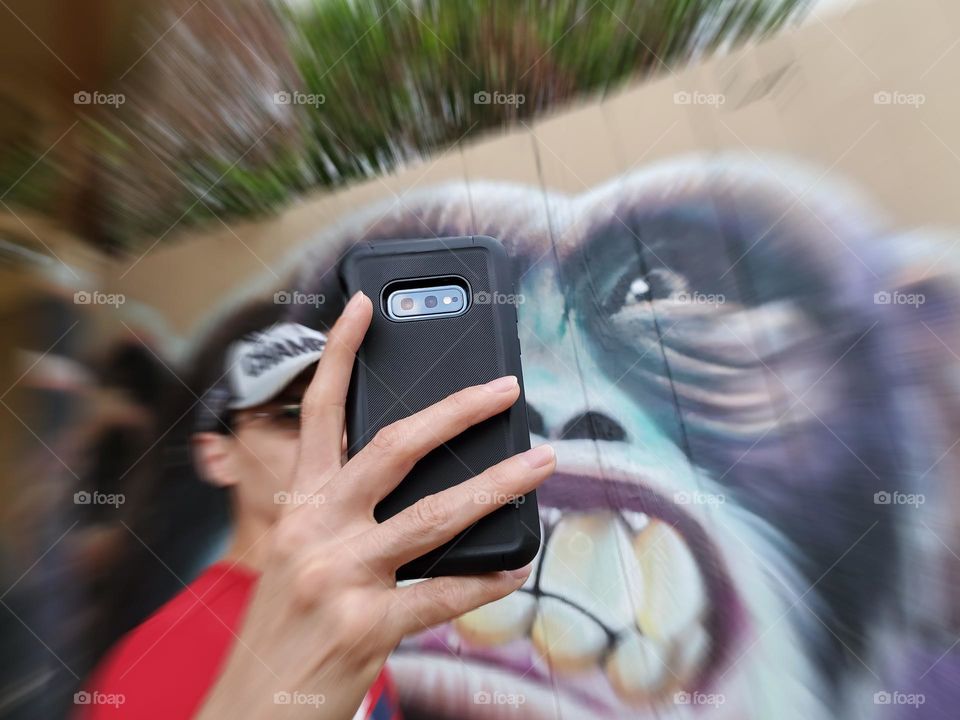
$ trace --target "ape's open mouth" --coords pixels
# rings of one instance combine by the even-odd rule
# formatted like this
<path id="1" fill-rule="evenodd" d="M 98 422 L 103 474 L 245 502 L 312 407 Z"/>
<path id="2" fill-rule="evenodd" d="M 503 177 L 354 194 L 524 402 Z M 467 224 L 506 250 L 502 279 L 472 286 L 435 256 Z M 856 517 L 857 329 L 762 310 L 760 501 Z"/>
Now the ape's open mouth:
<path id="1" fill-rule="evenodd" d="M 470 717 L 517 717 L 516 706 L 523 703 L 524 718 L 554 717 L 556 702 L 573 703 L 591 716 L 649 709 L 653 714 L 684 699 L 676 693 L 707 692 L 713 687 L 738 634 L 743 613 L 719 554 L 705 529 L 684 507 L 628 477 L 600 478 L 591 473 L 567 471 L 555 473 L 538 492 L 545 539 L 533 573 L 520 591 L 404 643 L 390 663 L 405 698 L 439 717 L 451 712 L 461 718 L 468 709 Z"/>

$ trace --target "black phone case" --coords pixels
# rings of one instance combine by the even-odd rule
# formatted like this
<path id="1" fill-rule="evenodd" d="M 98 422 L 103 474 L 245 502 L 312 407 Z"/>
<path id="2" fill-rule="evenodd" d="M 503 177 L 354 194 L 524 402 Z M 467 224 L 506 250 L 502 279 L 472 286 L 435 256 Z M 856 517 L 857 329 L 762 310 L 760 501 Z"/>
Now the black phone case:
<path id="1" fill-rule="evenodd" d="M 456 391 L 509 374 L 517 375 L 521 390 L 519 399 L 510 409 L 473 427 L 426 455 L 374 511 L 380 523 L 423 497 L 447 489 L 530 447 L 522 376 L 515 302 L 482 302 L 516 292 L 509 257 L 501 244 L 493 238 L 477 236 L 437 239 L 381 241 L 356 245 L 340 263 L 340 277 L 348 296 L 361 289 L 374 303 L 373 319 L 355 362 L 346 409 L 349 457 L 360 451 L 381 428 L 423 409 Z M 474 574 L 522 567 L 533 559 L 540 546 L 540 527 L 535 493 L 531 492 L 485 517 L 450 542 L 398 569 L 397 580 L 450 575 Z M 467 311 L 458 316 L 398 322 L 384 314 L 383 292 L 386 285 L 398 279 L 452 277 L 466 279 L 472 297 Z"/>

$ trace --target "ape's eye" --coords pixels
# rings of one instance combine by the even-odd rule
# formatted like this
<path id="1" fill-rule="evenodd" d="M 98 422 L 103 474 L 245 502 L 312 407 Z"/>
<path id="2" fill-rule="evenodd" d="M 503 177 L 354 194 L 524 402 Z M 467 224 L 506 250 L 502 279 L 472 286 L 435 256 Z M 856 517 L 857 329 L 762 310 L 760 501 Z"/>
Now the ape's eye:
<path id="1" fill-rule="evenodd" d="M 628 289 L 624 304 L 629 304 L 632 302 L 636 302 L 649 299 L 650 287 L 649 283 L 643 277 L 638 277 L 631 282 Z"/>
<path id="2" fill-rule="evenodd" d="M 633 268 L 624 272 L 617 282 L 606 304 L 608 312 L 612 314 L 629 307 L 645 302 L 666 299 L 677 293 L 685 291 L 687 284 L 683 277 L 665 268 L 656 268 L 644 274 L 639 272 L 637 268 Z"/>

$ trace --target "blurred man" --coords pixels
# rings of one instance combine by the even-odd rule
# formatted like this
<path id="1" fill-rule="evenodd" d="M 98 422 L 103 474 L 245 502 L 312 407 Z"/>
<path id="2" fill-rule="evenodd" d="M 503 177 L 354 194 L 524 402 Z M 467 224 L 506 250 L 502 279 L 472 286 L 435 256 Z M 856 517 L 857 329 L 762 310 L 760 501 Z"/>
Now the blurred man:
<path id="1" fill-rule="evenodd" d="M 264 565 L 269 544 L 265 539 L 286 504 L 297 500 L 289 491 L 298 452 L 301 399 L 326 344 L 326 335 L 298 324 L 281 323 L 245 336 L 229 346 L 222 378 L 203 397 L 194 441 L 195 461 L 206 482 L 230 490 L 232 514 L 232 537 L 224 556 L 119 643 L 100 666 L 87 689 L 76 696 L 77 705 L 90 711 L 82 717 L 192 718 L 218 676 L 239 629 L 246 608 Z M 400 717 L 392 683 L 384 670 L 371 687 L 356 717 L 386 720 Z"/>

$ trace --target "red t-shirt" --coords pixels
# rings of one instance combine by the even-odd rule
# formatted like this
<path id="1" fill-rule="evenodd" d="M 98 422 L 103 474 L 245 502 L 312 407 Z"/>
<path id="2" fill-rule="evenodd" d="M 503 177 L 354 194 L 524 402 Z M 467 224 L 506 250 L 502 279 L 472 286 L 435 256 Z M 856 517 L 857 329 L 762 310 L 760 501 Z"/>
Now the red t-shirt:
<path id="1" fill-rule="evenodd" d="M 74 695 L 78 719 L 89 720 L 132 718 L 139 720 L 186 720 L 196 713 L 216 679 L 232 645 L 258 578 L 257 573 L 222 561 L 210 567 L 186 588 L 120 641 L 96 670 L 86 689 Z M 367 694 L 355 718 L 372 720 L 399 720 L 400 714 L 392 682 L 384 669 Z M 281 704 L 295 702 L 316 704 L 321 709 L 320 699 L 300 694 L 296 697 L 281 692 L 275 701 Z"/>

